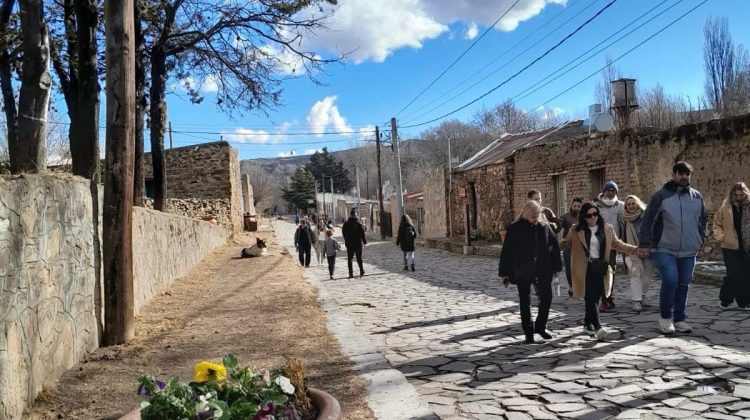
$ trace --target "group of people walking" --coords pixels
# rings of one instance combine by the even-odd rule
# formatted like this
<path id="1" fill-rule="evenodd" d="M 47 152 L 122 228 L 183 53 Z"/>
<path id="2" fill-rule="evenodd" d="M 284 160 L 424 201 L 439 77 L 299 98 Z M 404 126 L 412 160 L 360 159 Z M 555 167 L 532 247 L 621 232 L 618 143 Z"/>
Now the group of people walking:
<path id="1" fill-rule="evenodd" d="M 326 258 L 330 277 L 333 280 L 337 251 L 342 250 L 339 244 L 333 237 L 334 227 L 332 223 L 325 224 L 321 218 L 313 229 L 306 216 L 295 220 L 297 227 L 294 238 L 294 245 L 298 253 L 300 265 L 304 267 L 310 267 L 311 249 L 315 249 L 318 262 L 318 266 L 323 266 L 323 258 Z M 365 273 L 362 256 L 364 247 L 367 243 L 365 228 L 357 216 L 356 211 L 352 210 L 349 217 L 344 223 L 341 228 L 347 255 L 349 278 L 354 278 L 353 261 L 355 257 L 359 268 L 359 276 L 363 277 Z M 417 236 L 417 232 L 411 219 L 408 215 L 403 215 L 401 219 L 396 242 L 403 254 L 404 270 L 415 271 L 415 244 Z"/>
<path id="2" fill-rule="evenodd" d="M 594 200 L 585 202 L 580 196 L 573 199 L 568 212 L 558 218 L 541 204 L 541 194 L 533 189 L 528 195 L 529 200 L 523 207 L 520 215 L 508 230 L 500 258 L 499 275 L 505 284 L 514 283 L 518 288 L 522 327 L 527 343 L 534 343 L 535 333 L 548 340 L 553 335 L 546 326 L 552 299 L 551 283 L 553 276 L 562 270 L 561 249 L 570 295 L 584 300 L 583 331 L 603 341 L 608 333 L 600 321 L 600 310 L 604 312 L 615 309 L 613 290 L 616 255 L 622 253 L 629 272 L 633 310 L 640 311 L 649 305 L 647 294 L 654 269 L 658 269 L 661 280 L 659 299 L 660 316 L 658 327 L 663 334 L 688 333 L 693 330 L 686 321 L 685 309 L 697 254 L 701 250 L 707 231 L 707 213 L 702 195 L 689 185 L 693 169 L 687 162 L 677 162 L 672 169 L 672 179 L 652 195 L 647 205 L 636 195 L 628 195 L 624 202 L 617 199 L 618 187 L 614 180 L 605 183 L 601 194 Z M 721 293 L 721 304 L 726 307 L 735 299 L 741 307 L 750 304 L 748 258 L 746 249 L 750 249 L 750 193 L 742 183 L 737 183 L 715 221 L 714 231 L 723 248 L 727 267 L 727 277 Z M 536 321 L 532 322 L 530 308 L 531 285 L 535 286 L 540 299 Z M 556 233 L 564 232 L 559 243 Z"/>

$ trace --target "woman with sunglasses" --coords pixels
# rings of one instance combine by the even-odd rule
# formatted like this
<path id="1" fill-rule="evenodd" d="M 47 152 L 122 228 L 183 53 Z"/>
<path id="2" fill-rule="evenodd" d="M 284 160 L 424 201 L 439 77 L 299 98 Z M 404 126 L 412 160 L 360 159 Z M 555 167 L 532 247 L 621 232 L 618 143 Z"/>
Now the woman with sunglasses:
<path id="1" fill-rule="evenodd" d="M 606 297 L 610 295 L 612 290 L 612 270 L 608 263 L 610 252 L 614 250 L 630 255 L 634 254 L 637 248 L 620 241 L 617 237 L 612 226 L 605 223 L 596 206 L 591 201 L 583 204 L 580 211 L 577 225 L 572 229 L 561 243 L 562 249 L 571 249 L 571 264 L 573 296 L 579 298 L 583 297 L 585 301 L 585 311 L 584 328 L 587 333 L 601 341 L 607 336 L 607 330 L 601 326 L 597 304 L 602 295 Z"/>

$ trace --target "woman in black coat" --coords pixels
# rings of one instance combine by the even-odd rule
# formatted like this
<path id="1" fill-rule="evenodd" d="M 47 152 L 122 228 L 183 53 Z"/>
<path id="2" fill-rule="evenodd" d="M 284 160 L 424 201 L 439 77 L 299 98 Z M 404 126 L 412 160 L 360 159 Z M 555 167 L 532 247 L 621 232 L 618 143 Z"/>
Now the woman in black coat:
<path id="1" fill-rule="evenodd" d="M 404 266 L 403 270 L 408 270 L 410 265 L 411 270 L 415 272 L 414 258 L 415 260 L 415 242 L 417 235 L 416 230 L 411 219 L 408 215 L 404 214 L 401 219 L 397 237 L 396 245 L 400 247 L 403 253 Z"/>
<path id="2" fill-rule="evenodd" d="M 499 275 L 504 284 L 513 283 L 518 287 L 521 321 L 525 336 L 525 343 L 534 343 L 534 332 L 546 339 L 552 339 L 551 333 L 546 327 L 552 299 L 552 290 L 551 283 L 554 274 L 562 270 L 559 245 L 556 237 L 549 225 L 540 220 L 542 209 L 536 201 L 529 201 L 524 206 L 519 217 L 509 227 L 502 248 L 499 267 Z M 531 287 L 535 282 L 538 286 L 539 306 L 536 321 L 532 323 L 530 305 L 530 295 Z"/>

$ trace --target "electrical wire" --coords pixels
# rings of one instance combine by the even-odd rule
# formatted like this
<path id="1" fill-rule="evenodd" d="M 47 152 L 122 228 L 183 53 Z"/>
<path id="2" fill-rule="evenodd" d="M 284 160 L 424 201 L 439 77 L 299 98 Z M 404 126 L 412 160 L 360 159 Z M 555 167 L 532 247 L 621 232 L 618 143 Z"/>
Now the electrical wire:
<path id="1" fill-rule="evenodd" d="M 709 1 L 710 0 L 702 0 L 701 2 L 668 24 L 658 31 L 648 37 L 627 51 L 611 61 L 610 65 L 615 63 L 663 32 Z M 542 103 L 536 109 L 544 106 L 586 81 L 600 73 L 602 70 L 606 69 L 607 65 L 605 65 L 590 74 L 576 83 Z"/>
<path id="2" fill-rule="evenodd" d="M 541 29 L 545 27 L 566 11 L 571 9 L 575 1 L 562 10 L 556 15 L 538 27 L 537 30 L 531 32 L 523 39 L 493 59 L 471 75 L 453 87 L 425 105 L 403 116 L 407 123 L 410 121 L 417 120 L 457 98 L 509 65 L 524 54 L 537 45 L 548 38 L 564 26 L 590 8 L 600 0 L 595 0 L 586 6 L 571 17 L 547 33 L 541 38 L 521 52 L 481 79 L 467 88 L 436 106 L 410 119 L 410 117 L 422 111 L 463 86 L 486 69 L 523 43 Z"/>
<path id="3" fill-rule="evenodd" d="M 423 89 L 413 99 L 397 112 L 396 116 L 400 115 L 400 114 L 417 100 L 440 79 L 459 61 L 491 30 L 521 1 L 517 0 L 490 26 L 465 50 L 445 69 Z"/>

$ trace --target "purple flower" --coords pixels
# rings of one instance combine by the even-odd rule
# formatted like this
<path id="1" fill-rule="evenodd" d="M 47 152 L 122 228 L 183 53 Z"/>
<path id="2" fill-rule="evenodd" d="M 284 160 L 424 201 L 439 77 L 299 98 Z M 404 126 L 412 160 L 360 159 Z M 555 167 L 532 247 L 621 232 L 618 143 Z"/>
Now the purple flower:
<path id="1" fill-rule="evenodd" d="M 140 396 L 147 397 L 151 395 L 150 391 L 144 386 L 143 385 L 139 387 L 139 391 L 138 392 Z M 166 386 L 166 383 L 157 379 L 155 379 L 155 383 L 159 390 L 163 390 Z"/>
<path id="2" fill-rule="evenodd" d="M 269 401 L 261 407 L 258 413 L 254 416 L 253 420 L 271 420 L 273 415 L 275 411 L 275 404 L 273 401 Z"/>

